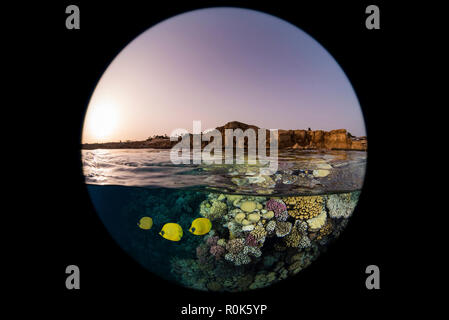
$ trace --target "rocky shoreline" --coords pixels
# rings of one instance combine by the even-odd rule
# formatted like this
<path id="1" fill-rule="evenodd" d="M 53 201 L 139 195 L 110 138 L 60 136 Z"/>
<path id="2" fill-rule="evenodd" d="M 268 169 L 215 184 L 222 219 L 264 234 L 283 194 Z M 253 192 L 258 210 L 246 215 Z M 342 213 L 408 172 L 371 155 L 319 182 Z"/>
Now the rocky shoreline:
<path id="1" fill-rule="evenodd" d="M 357 137 L 353 136 L 345 129 L 340 129 L 328 131 L 320 130 L 287 130 L 279 129 L 279 141 L 278 145 L 279 149 L 318 150 L 344 150 L 367 151 L 367 137 Z M 163 149 L 169 149 L 179 142 L 170 140 L 168 136 L 157 136 L 141 141 L 136 141 L 97 143 L 87 143 L 80 145 L 83 150 L 105 149 L 142 149 L 146 148 Z M 215 129 L 221 132 L 224 140 L 224 134 L 225 129 L 241 129 L 244 131 L 250 128 L 255 130 L 259 129 L 258 127 L 235 121 L 226 124 Z M 269 131 L 267 131 L 267 147 L 269 147 Z M 209 142 L 203 142 L 202 147 L 206 146 Z M 192 142 L 192 135 L 190 135 L 191 140 Z"/>

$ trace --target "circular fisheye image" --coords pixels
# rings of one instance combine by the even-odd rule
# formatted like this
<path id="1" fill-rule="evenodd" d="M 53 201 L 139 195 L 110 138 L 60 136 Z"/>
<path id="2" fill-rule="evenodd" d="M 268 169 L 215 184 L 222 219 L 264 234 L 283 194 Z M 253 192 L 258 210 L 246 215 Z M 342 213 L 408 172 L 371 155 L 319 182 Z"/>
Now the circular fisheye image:
<path id="1" fill-rule="evenodd" d="M 238 292 L 266 287 L 293 276 L 310 266 L 347 225 L 359 198 L 366 169 L 367 141 L 361 108 L 350 82 L 337 62 L 317 41 L 297 27 L 281 19 L 258 11 L 236 8 L 211 8 L 187 12 L 168 19 L 150 28 L 133 40 L 116 56 L 100 79 L 88 105 L 82 135 L 82 162 L 86 185 L 93 204 L 104 225 L 120 247 L 150 272 L 185 287 L 206 291 Z"/>

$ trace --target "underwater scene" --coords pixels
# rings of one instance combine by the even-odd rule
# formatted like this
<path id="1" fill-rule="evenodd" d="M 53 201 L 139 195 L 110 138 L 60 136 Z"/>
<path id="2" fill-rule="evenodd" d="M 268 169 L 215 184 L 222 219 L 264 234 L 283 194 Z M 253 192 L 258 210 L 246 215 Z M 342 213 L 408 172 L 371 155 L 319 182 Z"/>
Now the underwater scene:
<path id="1" fill-rule="evenodd" d="M 122 249 L 149 271 L 165 279 L 189 288 L 206 291 L 218 291 L 237 292 L 266 287 L 296 274 L 310 265 L 345 228 L 356 206 L 363 183 L 366 167 L 366 151 L 324 150 L 279 150 L 277 170 L 272 174 L 263 174 L 263 164 L 175 164 L 170 161 L 170 150 L 156 149 L 97 149 L 93 150 L 82 150 L 82 163 L 88 191 L 97 213 L 111 235 Z"/>

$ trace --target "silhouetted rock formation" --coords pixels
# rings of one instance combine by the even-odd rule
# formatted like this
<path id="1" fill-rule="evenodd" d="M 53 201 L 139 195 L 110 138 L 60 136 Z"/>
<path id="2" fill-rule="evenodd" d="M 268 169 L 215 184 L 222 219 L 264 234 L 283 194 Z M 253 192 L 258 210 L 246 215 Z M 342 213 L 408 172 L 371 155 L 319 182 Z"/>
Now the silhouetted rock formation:
<path id="1" fill-rule="evenodd" d="M 328 131 L 318 130 L 309 130 L 278 130 L 279 136 L 278 145 L 279 149 L 284 149 L 289 148 L 307 150 L 352 150 L 367 151 L 367 141 L 366 137 L 354 137 L 345 129 L 340 129 Z M 134 149 L 143 148 L 169 149 L 179 142 L 174 141 L 170 141 L 169 137 L 157 136 L 153 138 L 143 141 L 118 142 L 82 144 L 82 149 L 121 149 L 130 148 Z M 257 141 L 258 126 L 250 125 L 237 121 L 227 122 L 224 126 L 215 128 L 222 134 L 222 146 L 224 147 L 225 129 L 240 129 L 244 131 L 248 129 L 254 129 L 256 132 L 256 139 Z M 270 133 L 266 130 L 267 147 L 269 147 Z M 202 142 L 202 148 L 209 143 L 207 142 Z M 191 145 L 192 143 L 192 134 L 190 134 Z M 245 147 L 247 145 L 245 140 Z"/>

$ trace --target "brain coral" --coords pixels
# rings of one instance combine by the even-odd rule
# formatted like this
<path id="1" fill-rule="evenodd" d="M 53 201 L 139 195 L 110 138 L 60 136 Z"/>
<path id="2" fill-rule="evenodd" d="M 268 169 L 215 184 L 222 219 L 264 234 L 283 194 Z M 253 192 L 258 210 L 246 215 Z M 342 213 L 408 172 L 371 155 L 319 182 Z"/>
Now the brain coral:
<path id="1" fill-rule="evenodd" d="M 351 196 L 351 193 L 347 193 L 345 194 L 335 194 L 327 196 L 326 207 L 328 208 L 329 214 L 332 218 L 348 218 L 353 212 L 355 208 L 357 201 L 357 196 Z"/>
<path id="2" fill-rule="evenodd" d="M 313 218 L 321 213 L 324 205 L 324 200 L 322 196 L 302 196 L 298 197 L 288 197 L 284 199 L 288 207 L 288 214 L 296 219 L 300 219 L 305 220 Z"/>
<path id="3" fill-rule="evenodd" d="M 257 203 L 253 201 L 244 201 L 240 206 L 241 210 L 245 211 L 246 212 L 252 212 L 256 209 L 257 205 Z"/>

